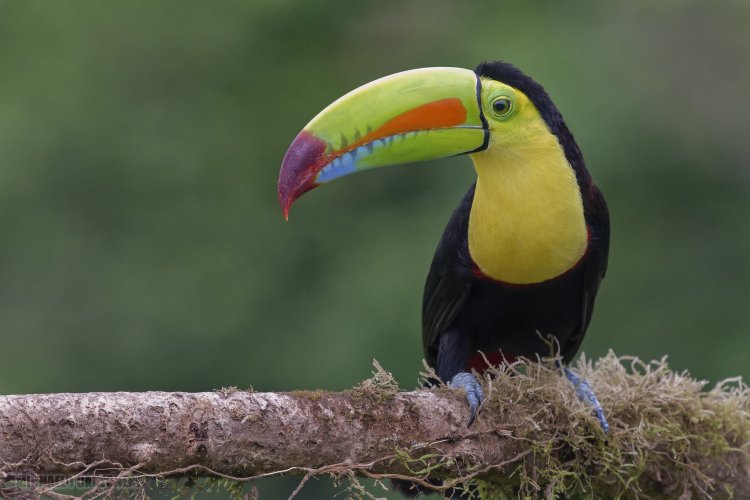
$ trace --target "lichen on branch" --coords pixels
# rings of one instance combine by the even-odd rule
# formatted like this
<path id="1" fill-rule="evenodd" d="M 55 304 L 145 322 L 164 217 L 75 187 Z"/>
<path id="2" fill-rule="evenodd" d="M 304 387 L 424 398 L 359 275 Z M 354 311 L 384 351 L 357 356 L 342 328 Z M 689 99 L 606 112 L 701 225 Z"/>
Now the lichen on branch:
<path id="1" fill-rule="evenodd" d="M 103 393 L 0 396 L 0 494 L 56 495 L 55 488 L 71 478 L 91 480 L 94 496 L 122 484 L 154 478 L 212 476 L 231 482 L 250 482 L 273 475 L 299 474 L 301 487 L 315 475 L 330 475 L 348 482 L 351 496 L 368 495 L 355 478 L 371 476 L 379 487 L 387 488 L 386 478 L 410 479 L 422 489 L 462 489 L 487 497 L 557 498 L 563 495 L 608 498 L 664 497 L 669 498 L 750 498 L 750 400 L 747 386 L 738 379 L 726 380 L 707 390 L 706 383 L 669 369 L 665 360 L 646 363 L 611 353 L 593 363 L 581 357 L 575 368 L 592 382 L 612 426 L 606 437 L 552 360 L 522 361 L 493 370 L 484 378 L 486 401 L 475 424 L 467 429 L 468 410 L 463 394 L 446 387 L 403 392 L 391 375 L 376 363 L 372 378 L 345 392 L 307 391 L 264 393 L 231 389 L 207 393 Z"/>

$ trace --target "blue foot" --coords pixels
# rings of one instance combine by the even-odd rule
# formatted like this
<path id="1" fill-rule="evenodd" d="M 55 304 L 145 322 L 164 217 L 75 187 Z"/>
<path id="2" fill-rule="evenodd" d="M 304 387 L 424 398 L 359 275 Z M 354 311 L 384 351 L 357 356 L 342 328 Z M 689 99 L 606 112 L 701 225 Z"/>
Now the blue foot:
<path id="1" fill-rule="evenodd" d="M 609 426 L 604 414 L 603 409 L 590 385 L 589 381 L 578 376 L 571 370 L 568 367 L 564 368 L 564 372 L 567 378 L 574 386 L 577 397 L 582 401 L 593 409 L 592 413 L 595 415 L 598 420 L 604 433 L 607 434 L 609 430 Z"/>
<path id="2" fill-rule="evenodd" d="M 456 388 L 463 388 L 466 392 L 467 399 L 470 407 L 470 416 L 467 427 L 471 426 L 475 419 L 480 406 L 483 401 L 484 397 L 482 389 L 475 376 L 467 372 L 459 372 L 453 377 L 449 383 L 449 386 Z"/>

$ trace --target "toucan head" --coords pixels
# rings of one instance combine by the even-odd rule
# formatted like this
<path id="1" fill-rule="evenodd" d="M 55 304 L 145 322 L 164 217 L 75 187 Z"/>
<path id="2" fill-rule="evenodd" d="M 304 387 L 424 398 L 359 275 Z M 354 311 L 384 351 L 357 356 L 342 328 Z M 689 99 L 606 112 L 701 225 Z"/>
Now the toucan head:
<path id="1" fill-rule="evenodd" d="M 559 113 L 540 86 L 509 63 L 482 63 L 476 71 L 445 67 L 417 69 L 394 74 L 371 82 L 350 92 L 329 105 L 307 124 L 291 144 L 283 160 L 279 177 L 278 196 L 285 219 L 293 202 L 304 193 L 329 181 L 357 171 L 388 165 L 416 162 L 464 154 L 482 154 L 490 150 L 512 151 L 514 147 L 528 147 L 534 135 L 567 133 Z"/>

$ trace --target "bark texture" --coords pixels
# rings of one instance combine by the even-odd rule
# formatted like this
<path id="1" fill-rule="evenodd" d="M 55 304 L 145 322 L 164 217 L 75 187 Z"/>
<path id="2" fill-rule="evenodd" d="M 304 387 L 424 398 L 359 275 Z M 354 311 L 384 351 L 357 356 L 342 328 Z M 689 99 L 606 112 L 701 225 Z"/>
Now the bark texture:
<path id="1" fill-rule="evenodd" d="M 376 394 L 372 398 L 353 392 L 336 393 L 305 391 L 286 393 L 231 392 L 183 393 L 177 392 L 50 394 L 0 397 L 0 422 L 3 438 L 0 442 L 0 456 L 6 464 L 6 475 L 15 469 L 7 464 L 28 464 L 38 475 L 68 473 L 79 470 L 82 464 L 94 463 L 102 459 L 128 467 L 137 465 L 140 472 L 157 473 L 198 464 L 227 475 L 249 476 L 297 467 L 318 468 L 332 464 L 365 464 L 394 455 L 395 450 L 412 448 L 415 444 L 441 441 L 441 448 L 447 454 L 470 452 L 479 462 L 496 463 L 514 455 L 519 449 L 516 443 L 482 425 L 466 430 L 468 412 L 461 399 L 448 392 L 423 391 L 400 393 L 386 397 Z M 402 464 L 375 463 L 371 470 L 409 473 Z M 482 436 L 481 440 L 464 438 L 468 436 Z"/>
<path id="2" fill-rule="evenodd" d="M 468 410 L 462 394 L 446 389 L 397 392 L 389 380 L 369 381 L 347 392 L 300 391 L 287 393 L 261 393 L 232 390 L 203 393 L 176 392 L 51 394 L 0 397 L 0 487 L 21 480 L 39 483 L 77 474 L 152 475 L 219 474 L 243 480 L 274 473 L 350 473 L 380 477 L 412 477 L 424 483 L 428 478 L 447 479 L 446 486 L 474 479 L 485 479 L 492 490 L 552 497 L 563 491 L 607 496 L 665 496 L 750 498 L 746 388 L 700 392 L 694 382 L 669 372 L 613 376 L 607 385 L 598 379 L 596 369 L 587 374 L 599 392 L 614 430 L 605 437 L 587 411 L 572 395 L 572 391 L 555 371 L 500 373 L 486 390 L 491 394 L 476 423 L 467 429 Z M 634 391 L 634 383 L 647 393 L 657 391 L 648 382 L 671 385 L 674 397 L 645 400 Z"/>

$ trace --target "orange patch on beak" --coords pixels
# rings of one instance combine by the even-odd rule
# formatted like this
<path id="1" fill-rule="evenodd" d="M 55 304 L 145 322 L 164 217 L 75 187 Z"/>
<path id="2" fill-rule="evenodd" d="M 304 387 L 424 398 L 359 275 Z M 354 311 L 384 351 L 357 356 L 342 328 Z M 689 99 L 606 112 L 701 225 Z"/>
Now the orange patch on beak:
<path id="1" fill-rule="evenodd" d="M 432 130 L 457 126 L 466 122 L 467 112 L 459 98 L 447 98 L 424 104 L 395 117 L 385 123 L 376 130 L 364 137 L 358 143 L 363 143 L 396 134 L 424 130 Z"/>

